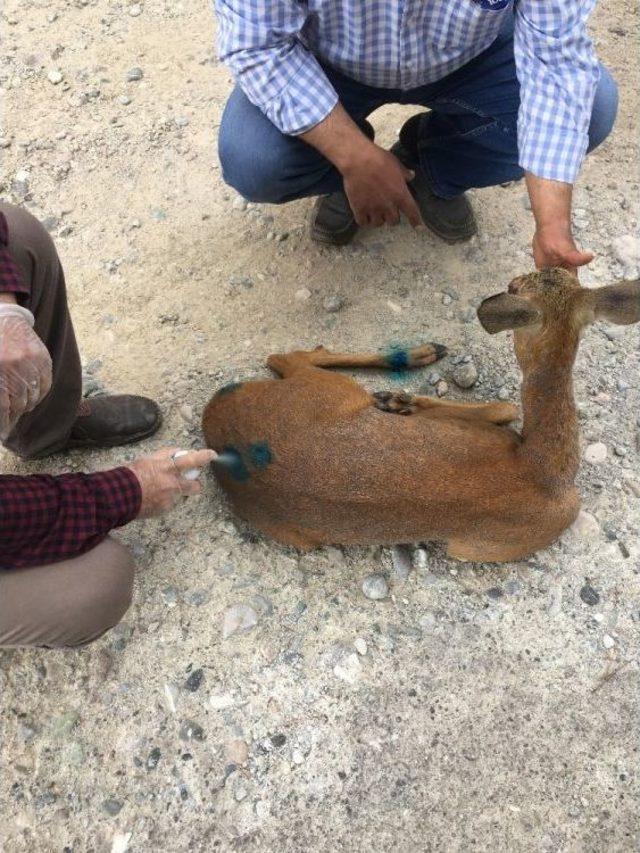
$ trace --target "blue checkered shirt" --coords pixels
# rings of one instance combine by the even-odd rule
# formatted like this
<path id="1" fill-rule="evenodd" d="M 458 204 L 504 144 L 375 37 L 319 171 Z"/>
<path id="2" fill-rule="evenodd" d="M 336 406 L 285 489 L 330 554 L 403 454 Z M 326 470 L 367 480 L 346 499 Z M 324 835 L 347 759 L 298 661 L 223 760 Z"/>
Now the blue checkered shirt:
<path id="1" fill-rule="evenodd" d="M 373 87 L 407 90 L 440 80 L 478 55 L 496 39 L 507 15 L 515 14 L 514 50 L 517 74 L 521 85 L 521 104 L 518 119 L 519 162 L 523 168 L 541 177 L 573 183 L 586 152 L 589 122 L 599 72 L 594 50 L 587 33 L 587 20 L 597 0 L 214 0 L 219 22 L 219 52 L 248 98 L 285 134 L 298 135 L 314 127 L 330 113 L 339 99 L 319 63 L 326 63 L 351 78 Z"/>

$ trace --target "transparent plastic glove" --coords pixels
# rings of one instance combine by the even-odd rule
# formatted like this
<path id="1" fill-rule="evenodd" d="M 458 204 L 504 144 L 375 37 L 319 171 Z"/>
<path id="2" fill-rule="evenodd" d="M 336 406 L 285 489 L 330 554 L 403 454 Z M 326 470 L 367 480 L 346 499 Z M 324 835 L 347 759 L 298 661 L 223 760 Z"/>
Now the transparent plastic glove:
<path id="1" fill-rule="evenodd" d="M 52 365 L 50 356 L 43 342 L 33 330 L 33 314 L 17 305 L 3 303 L 0 307 L 0 440 L 5 440 L 12 431 L 22 415 L 33 410 L 50 390 L 52 379 Z"/>
<path id="2" fill-rule="evenodd" d="M 201 484 L 193 475 L 218 457 L 213 450 L 204 449 L 185 452 L 175 448 L 164 448 L 149 456 L 138 459 L 127 466 L 135 473 L 141 486 L 142 502 L 138 518 L 146 518 L 160 515 L 172 509 L 181 498 L 199 494 L 203 491 Z"/>

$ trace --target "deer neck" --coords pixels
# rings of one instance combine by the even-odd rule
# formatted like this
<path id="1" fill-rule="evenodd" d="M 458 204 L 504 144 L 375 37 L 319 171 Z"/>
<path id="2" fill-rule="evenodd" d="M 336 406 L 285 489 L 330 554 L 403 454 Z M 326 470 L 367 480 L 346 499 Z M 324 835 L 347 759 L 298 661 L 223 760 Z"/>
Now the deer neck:
<path id="1" fill-rule="evenodd" d="M 564 328 L 560 330 L 548 329 L 535 344 L 534 355 L 524 373 L 522 388 L 523 423 L 521 452 L 536 472 L 543 486 L 554 491 L 570 488 L 573 484 L 578 470 L 580 456 L 578 419 L 573 393 L 573 369 L 579 341 L 579 334 L 575 330 Z"/>

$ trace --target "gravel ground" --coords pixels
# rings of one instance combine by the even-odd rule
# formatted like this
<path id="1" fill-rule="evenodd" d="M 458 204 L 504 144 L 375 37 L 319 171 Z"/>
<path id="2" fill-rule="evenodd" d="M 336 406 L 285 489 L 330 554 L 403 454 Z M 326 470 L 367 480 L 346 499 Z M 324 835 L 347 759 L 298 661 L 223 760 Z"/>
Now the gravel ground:
<path id="1" fill-rule="evenodd" d="M 7 853 L 254 850 L 259 851 L 630 851 L 638 848 L 638 646 L 640 623 L 639 329 L 596 326 L 587 333 L 575 370 L 586 457 L 580 476 L 585 511 L 562 541 L 531 559 L 498 567 L 450 562 L 438 546 L 394 550 L 329 548 L 301 556 L 236 526 L 215 486 L 165 520 L 132 525 L 121 534 L 140 562 L 134 604 L 121 626 L 80 652 L 0 652 L 0 848 Z M 130 6 L 113 0 L 7 0 L 3 14 L 1 193 L 43 217 L 60 247 L 86 368 L 87 390 L 142 391 L 159 398 L 167 417 L 162 433 L 143 447 L 199 444 L 199 413 L 215 387 L 236 377 L 261 376 L 268 353 L 305 345 L 360 350 L 435 339 L 449 345 L 449 358 L 408 380 L 411 390 L 433 388 L 453 398 L 517 398 L 517 372 L 508 339 L 484 335 L 473 312 L 480 299 L 502 289 L 512 276 L 529 270 L 531 221 L 522 184 L 473 193 L 482 234 L 469 245 L 451 247 L 406 228 L 362 234 L 347 250 L 327 251 L 308 244 L 305 228 L 308 201 L 281 208 L 247 205 L 223 185 L 215 157 L 215 136 L 231 80 L 214 58 L 212 25 L 206 4 L 151 0 Z M 582 281 L 595 286 L 638 273 L 638 122 L 637 7 L 631 0 L 602 2 L 593 22 L 599 53 L 621 84 L 621 109 L 615 133 L 587 162 L 576 192 L 575 226 L 580 241 L 598 254 Z M 2 454 L 2 470 L 19 472 L 99 469 L 132 457 L 119 450 L 29 466 Z M 381 141 L 390 144 L 407 110 L 387 108 L 373 116 Z M 369 373 L 362 383 L 378 389 L 393 380 Z"/>

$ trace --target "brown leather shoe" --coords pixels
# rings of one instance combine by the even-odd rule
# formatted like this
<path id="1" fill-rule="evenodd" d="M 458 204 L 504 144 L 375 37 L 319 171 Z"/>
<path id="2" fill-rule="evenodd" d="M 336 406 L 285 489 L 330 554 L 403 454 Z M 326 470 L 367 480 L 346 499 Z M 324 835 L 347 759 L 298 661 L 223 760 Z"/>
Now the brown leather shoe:
<path id="1" fill-rule="evenodd" d="M 344 192 L 340 191 L 331 194 L 319 197 L 316 201 L 312 210 L 310 220 L 310 236 L 313 241 L 327 245 L 341 246 L 349 243 L 359 230 L 348 200 Z"/>
<path id="2" fill-rule="evenodd" d="M 65 448 L 91 448 L 120 446 L 141 440 L 155 433 L 162 424 L 162 416 L 160 410 L 155 402 L 144 397 L 131 395 L 104 395 L 81 400 L 78 415 Z"/>
<path id="3" fill-rule="evenodd" d="M 467 241 L 477 233 L 477 225 L 472 207 L 465 193 L 445 200 L 434 193 L 430 177 L 427 171 L 419 165 L 417 151 L 417 140 L 420 123 L 426 114 L 422 113 L 414 116 L 405 123 L 400 132 L 400 137 L 390 150 L 404 165 L 415 173 L 414 179 L 409 183 L 409 187 L 419 207 L 423 221 L 436 235 L 449 243 Z"/>

